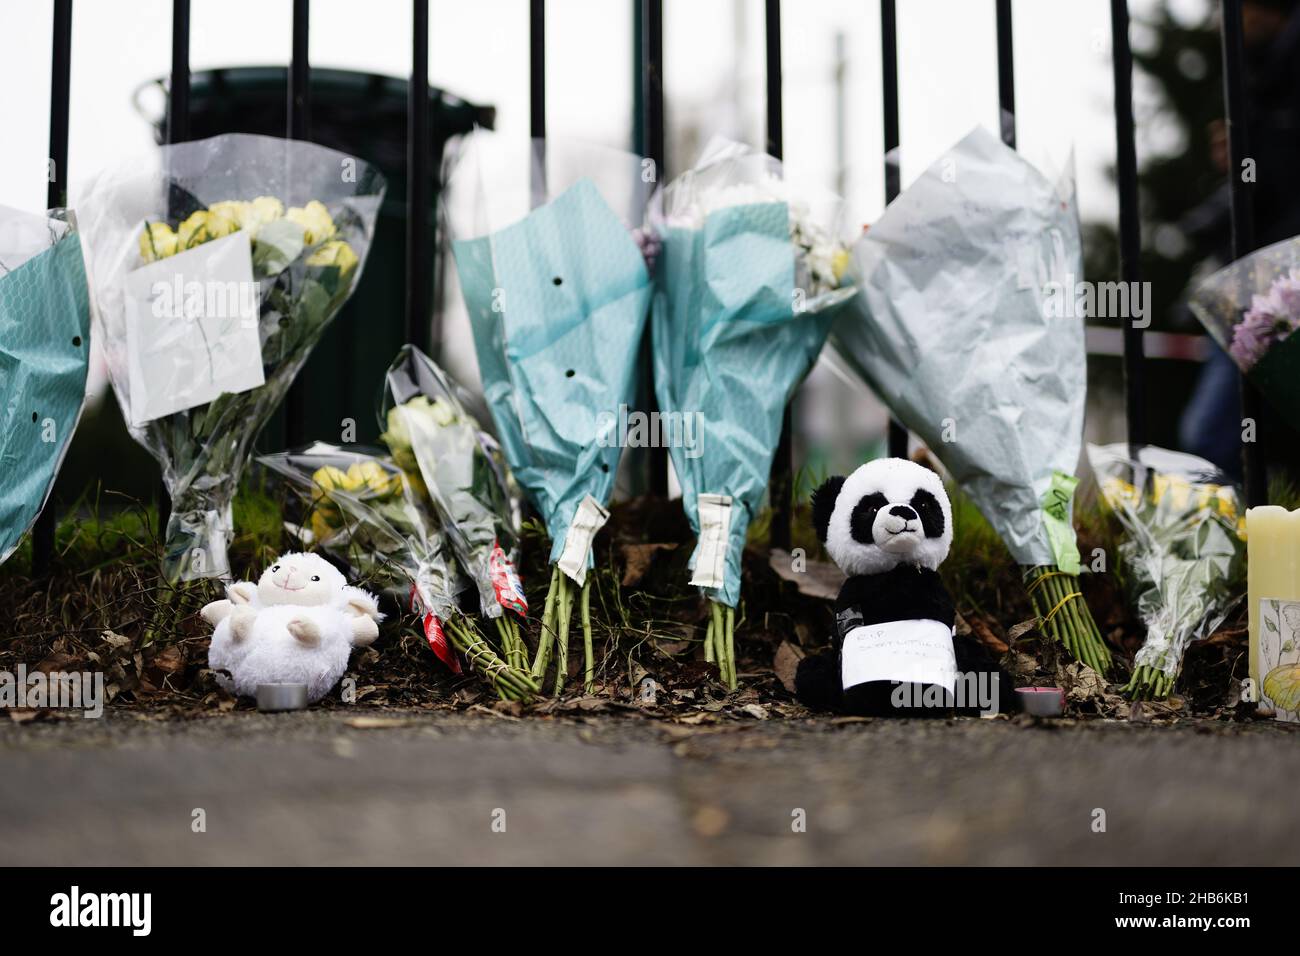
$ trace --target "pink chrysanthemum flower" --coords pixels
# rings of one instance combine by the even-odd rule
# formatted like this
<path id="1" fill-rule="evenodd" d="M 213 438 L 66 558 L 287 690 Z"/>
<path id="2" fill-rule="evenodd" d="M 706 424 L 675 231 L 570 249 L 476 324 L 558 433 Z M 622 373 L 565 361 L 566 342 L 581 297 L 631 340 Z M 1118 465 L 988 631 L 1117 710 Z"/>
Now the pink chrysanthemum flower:
<path id="1" fill-rule="evenodd" d="M 1230 353 L 1244 371 L 1248 371 L 1263 357 L 1272 346 L 1290 336 L 1300 325 L 1300 268 L 1296 268 L 1273 282 L 1266 294 L 1253 296 L 1250 307 L 1234 330 Z"/>

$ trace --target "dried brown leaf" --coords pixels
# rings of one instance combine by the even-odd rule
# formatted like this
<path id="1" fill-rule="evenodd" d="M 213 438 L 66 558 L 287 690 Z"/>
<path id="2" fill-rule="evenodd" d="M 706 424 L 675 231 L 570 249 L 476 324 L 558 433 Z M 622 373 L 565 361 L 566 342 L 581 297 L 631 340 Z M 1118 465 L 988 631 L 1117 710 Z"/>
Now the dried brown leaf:
<path id="1" fill-rule="evenodd" d="M 795 676 L 799 661 L 805 656 L 803 652 L 788 641 L 783 641 L 778 648 L 774 657 L 773 668 L 776 675 L 787 691 L 793 694 L 795 690 Z"/>
<path id="2" fill-rule="evenodd" d="M 620 584 L 625 587 L 637 585 L 646 574 L 656 554 L 660 551 L 677 549 L 678 543 L 672 542 L 637 543 L 628 542 L 621 545 L 624 562 L 624 573 Z"/>

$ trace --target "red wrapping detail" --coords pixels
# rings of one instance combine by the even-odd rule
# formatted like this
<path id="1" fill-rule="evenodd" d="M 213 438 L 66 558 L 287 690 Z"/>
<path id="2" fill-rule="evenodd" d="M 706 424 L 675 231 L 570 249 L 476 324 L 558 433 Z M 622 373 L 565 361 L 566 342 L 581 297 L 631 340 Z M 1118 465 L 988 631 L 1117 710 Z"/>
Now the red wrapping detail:
<path id="1" fill-rule="evenodd" d="M 425 611 L 422 617 L 422 625 L 427 642 L 435 654 L 455 675 L 462 674 L 462 667 L 459 657 L 447 639 L 440 619 L 431 612 Z M 422 611 L 422 603 L 419 599 L 417 589 L 413 586 L 411 592 L 411 605 L 413 610 Z"/>
<path id="2" fill-rule="evenodd" d="M 503 608 L 513 611 L 522 616 L 527 617 L 528 606 L 521 580 L 515 568 L 498 543 L 494 543 L 489 562 L 490 579 L 498 602 Z"/>

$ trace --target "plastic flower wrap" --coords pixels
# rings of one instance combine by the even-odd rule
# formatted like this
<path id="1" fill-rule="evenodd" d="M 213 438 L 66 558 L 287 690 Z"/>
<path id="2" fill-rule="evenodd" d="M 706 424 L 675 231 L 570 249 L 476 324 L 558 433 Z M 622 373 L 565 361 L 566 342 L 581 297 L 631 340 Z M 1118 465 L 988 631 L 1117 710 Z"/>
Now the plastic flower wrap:
<path id="1" fill-rule="evenodd" d="M 855 294 L 839 283 L 849 260 L 847 246 L 835 236 L 841 203 L 833 196 L 812 204 L 784 181 L 780 161 L 746 146 L 716 139 L 693 168 L 666 185 L 651 216 L 661 243 L 656 264 L 653 336 L 655 387 L 660 416 L 681 434 L 667 443 L 683 493 L 683 503 L 698 542 L 691 560 L 692 579 L 714 602 L 705 644 L 706 660 L 717 660 L 723 680 L 735 687 L 733 614 L 740 597 L 741 559 L 748 527 L 763 500 L 786 405 L 823 347 L 835 310 Z"/>
<path id="2" fill-rule="evenodd" d="M 403 470 L 391 459 L 372 449 L 346 449 L 318 442 L 304 449 L 258 457 L 258 462 L 284 478 L 297 495 L 303 511 L 297 521 L 285 524 L 307 547 L 319 548 L 347 563 L 359 577 L 372 583 L 419 613 L 426 638 L 433 652 L 456 674 L 462 670 L 453 648 L 460 650 L 503 696 L 524 700 L 538 688 L 526 675 L 507 665 L 476 632 L 459 621 L 458 596 L 463 587 L 449 547 L 435 513 L 406 480 Z"/>
<path id="3" fill-rule="evenodd" d="M 435 509 L 456 559 L 477 589 L 482 615 L 496 620 L 510 662 L 523 667 L 526 651 L 514 618 L 504 616 L 505 610 L 526 618 L 529 607 L 514 563 L 518 560 L 519 502 L 515 487 L 496 442 L 482 431 L 462 403 L 457 385 L 430 359 L 412 345 L 404 346 L 388 370 L 381 419 L 385 429 L 381 437 L 413 488 Z"/>
<path id="4" fill-rule="evenodd" d="M 73 216 L 65 209 L 38 215 L 0 207 L 0 457 L 6 478 L 0 485 L 0 563 L 8 558 L 44 507 L 80 416 L 84 398 L 88 364 L 90 312 L 81 241 Z"/>
<path id="5" fill-rule="evenodd" d="M 1259 250 L 1230 264 L 1200 284 L 1189 303 L 1198 319 L 1291 426 L 1300 425 L 1300 336 L 1293 335 L 1300 326 L 1300 237 L 1290 238 Z"/>
<path id="6" fill-rule="evenodd" d="M 1083 312 L 1075 300 L 1076 282 L 1082 278 L 1081 242 L 1072 175 L 1053 182 L 986 130 L 976 128 L 905 190 L 854 245 L 852 271 L 861 290 L 833 328 L 831 341 L 904 425 L 920 436 L 985 515 L 1027 573 L 1029 591 L 1046 630 L 1081 661 L 1104 673 L 1111 656 L 1077 587 L 1080 560 L 1071 519 L 1082 433 L 1086 390 Z"/>
<path id="7" fill-rule="evenodd" d="M 1124 444 L 1089 445 L 1086 451 L 1103 499 L 1127 533 L 1119 549 L 1121 562 L 1138 614 L 1147 629 L 1146 639 L 1136 655 L 1133 677 L 1124 692 L 1138 698 L 1165 698 L 1172 689 L 1188 645 L 1213 633 L 1240 598 L 1244 563 L 1244 517 L 1236 490 L 1210 463 L 1199 458 L 1150 446 L 1142 448 L 1135 463 Z"/>
<path id="8" fill-rule="evenodd" d="M 227 575 L 232 499 L 256 436 L 279 404 L 319 337 L 355 288 L 365 262 L 384 189 L 383 176 L 360 160 L 310 143 L 238 134 L 164 147 L 159 155 L 99 174 L 81 196 L 82 217 L 95 275 L 96 332 L 106 356 L 110 378 L 132 436 L 158 458 L 173 505 L 165 536 L 164 572 L 171 581 Z"/>
<path id="9" fill-rule="evenodd" d="M 604 524 L 622 448 L 609 434 L 609 424 L 636 395 L 638 359 L 652 288 L 645 258 L 653 245 L 631 231 L 641 221 L 651 180 L 637 156 L 613 150 L 535 142 L 532 157 L 487 134 L 477 133 L 451 175 L 445 195 L 457 272 L 469 315 L 484 391 L 505 456 L 516 478 L 545 523 L 552 540 L 552 580 L 533 674 L 543 676 L 555 647 L 557 691 L 567 677 L 567 637 L 574 591 L 581 587 L 585 612 L 594 533 Z M 589 621 L 583 613 L 587 688 L 593 684 Z"/>

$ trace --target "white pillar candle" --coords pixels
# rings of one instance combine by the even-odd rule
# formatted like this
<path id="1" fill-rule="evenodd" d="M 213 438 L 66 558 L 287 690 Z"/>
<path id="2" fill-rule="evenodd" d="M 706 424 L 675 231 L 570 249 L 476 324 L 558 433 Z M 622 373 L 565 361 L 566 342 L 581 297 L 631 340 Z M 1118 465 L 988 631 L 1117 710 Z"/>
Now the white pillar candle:
<path id="1" fill-rule="evenodd" d="M 1267 633 L 1262 635 L 1262 601 L 1300 602 L 1300 510 L 1289 511 L 1279 506 L 1259 506 L 1246 511 L 1249 619 L 1249 669 L 1255 688 L 1256 700 L 1261 698 L 1266 674 L 1280 663 L 1293 663 L 1300 658 L 1300 651 L 1287 618 L 1296 618 L 1296 613 L 1285 614 L 1287 609 L 1271 609 Z M 1288 642 L 1292 642 L 1292 651 L 1283 650 Z"/>

